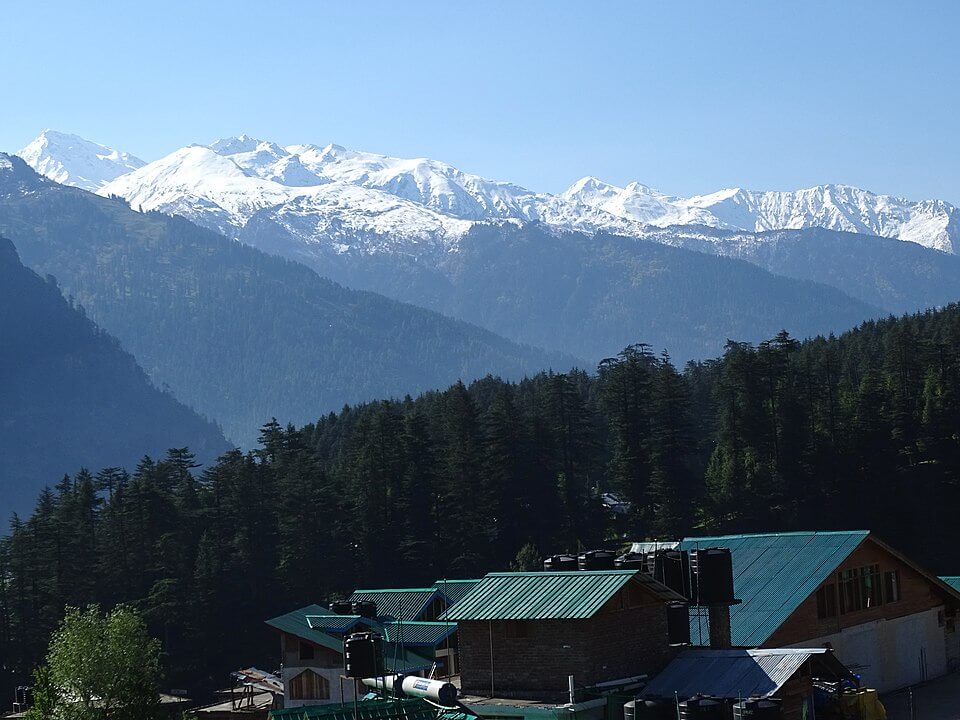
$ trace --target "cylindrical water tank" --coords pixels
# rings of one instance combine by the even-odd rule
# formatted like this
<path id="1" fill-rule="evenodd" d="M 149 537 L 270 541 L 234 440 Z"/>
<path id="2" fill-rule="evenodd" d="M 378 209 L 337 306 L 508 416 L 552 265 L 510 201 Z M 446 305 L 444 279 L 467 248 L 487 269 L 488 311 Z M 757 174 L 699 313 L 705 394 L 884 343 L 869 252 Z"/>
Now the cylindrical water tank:
<path id="1" fill-rule="evenodd" d="M 636 699 L 625 704 L 624 709 L 624 720 L 676 720 L 676 705 L 672 702 L 665 702 L 653 699 Z"/>
<path id="2" fill-rule="evenodd" d="M 782 717 L 782 701 L 777 698 L 768 698 L 752 697 L 735 703 L 734 702 L 733 713 L 734 720 L 780 720 Z"/>
<path id="3" fill-rule="evenodd" d="M 343 600 L 345 601 L 334 601 L 329 604 L 329 609 L 336 614 L 341 615 L 348 615 L 352 613 L 353 603 L 350 601 Z"/>
<path id="4" fill-rule="evenodd" d="M 570 571 L 578 569 L 578 562 L 575 556 L 564 554 L 548 556 L 544 561 L 543 568 L 546 571 Z"/>
<path id="5" fill-rule="evenodd" d="M 672 645 L 685 644 L 690 644 L 691 640 L 690 629 L 689 609 L 686 603 L 672 603 L 667 606 L 667 621 L 668 643 Z"/>
<path id="6" fill-rule="evenodd" d="M 646 569 L 646 556 L 642 553 L 627 552 L 614 560 L 614 567 L 617 569 L 634 569 L 642 571 Z"/>
<path id="7" fill-rule="evenodd" d="M 694 591 L 694 603 L 701 605 L 718 605 L 731 604 L 734 600 L 734 592 L 732 558 L 729 548 L 706 548 L 692 551 L 691 556 L 691 565 L 694 571 L 695 586 Z"/>
<path id="8" fill-rule="evenodd" d="M 680 702 L 680 720 L 725 720 L 724 704 L 722 700 L 704 695 L 697 695 L 684 701 Z"/>
<path id="9" fill-rule="evenodd" d="M 691 595 L 690 558 L 689 554 L 686 550 L 672 549 L 662 549 L 656 551 L 654 555 L 654 577 L 660 582 L 684 597 L 689 599 Z"/>
<path id="10" fill-rule="evenodd" d="M 361 679 L 380 677 L 384 675 L 384 659 L 383 640 L 382 636 L 376 633 L 356 633 L 347 637 L 344 642 L 344 677 Z"/>
<path id="11" fill-rule="evenodd" d="M 578 570 L 610 570 L 614 569 L 614 561 L 616 557 L 616 553 L 608 550 L 595 550 L 582 553 L 578 556 Z"/>
<path id="12" fill-rule="evenodd" d="M 375 601 L 365 600 L 361 600 L 357 601 L 353 601 L 351 609 L 352 614 L 371 619 L 375 619 L 377 615 L 377 607 Z"/>

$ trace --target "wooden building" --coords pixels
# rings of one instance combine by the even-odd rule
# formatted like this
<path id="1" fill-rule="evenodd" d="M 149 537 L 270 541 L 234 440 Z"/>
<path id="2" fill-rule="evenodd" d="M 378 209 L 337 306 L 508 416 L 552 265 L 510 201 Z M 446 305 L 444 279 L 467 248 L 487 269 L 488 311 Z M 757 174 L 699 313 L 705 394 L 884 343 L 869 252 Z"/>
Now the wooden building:
<path id="1" fill-rule="evenodd" d="M 944 675 L 957 660 L 956 617 L 960 602 L 960 592 L 865 530 L 717 536 L 685 539 L 680 547 L 690 550 L 699 547 L 726 547 L 732 551 L 735 596 L 743 602 L 731 608 L 731 638 L 734 648 L 831 648 L 844 665 L 862 677 L 864 684 L 886 692 Z M 709 634 L 703 617 L 691 615 L 691 634 L 694 644 L 709 645 Z"/>
<path id="2" fill-rule="evenodd" d="M 568 676 L 573 675 L 577 688 L 661 670 L 678 651 L 669 645 L 667 629 L 667 605 L 683 599 L 673 591 L 636 570 L 600 571 L 490 573 L 446 614 L 458 624 L 461 661 L 460 675 L 461 691 L 466 695 L 542 700 L 565 697 L 568 691 Z"/>

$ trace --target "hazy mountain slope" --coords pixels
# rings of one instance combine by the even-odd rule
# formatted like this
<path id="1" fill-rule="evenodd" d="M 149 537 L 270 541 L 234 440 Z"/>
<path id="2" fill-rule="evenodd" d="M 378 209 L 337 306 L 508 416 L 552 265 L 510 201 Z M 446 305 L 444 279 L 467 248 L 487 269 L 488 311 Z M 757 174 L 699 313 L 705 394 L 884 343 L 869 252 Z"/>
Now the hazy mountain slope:
<path id="1" fill-rule="evenodd" d="M 77 309 L 67 304 L 52 278 L 45 280 L 21 264 L 12 242 L 0 236 L 0 379 L 0 517 L 8 518 L 11 511 L 28 511 L 39 489 L 84 466 L 94 470 L 123 463 L 131 470 L 145 453 L 156 457 L 172 447 L 188 446 L 206 463 L 230 448 L 217 427 L 153 386 L 134 359 L 113 338 L 99 329 Z"/>
<path id="2" fill-rule="evenodd" d="M 660 230 L 651 230 L 645 235 L 649 240 L 679 247 L 746 260 L 776 274 L 799 279 L 818 281 L 839 289 L 851 296 L 895 314 L 900 314 L 956 302 L 960 297 L 960 257 L 892 239 L 815 228 L 748 233 L 701 227 L 673 227 Z"/>
<path id="3" fill-rule="evenodd" d="M 575 359 L 518 345 L 479 328 L 370 293 L 349 290 L 321 277 L 306 267 L 265 254 L 177 218 L 133 212 L 124 204 L 43 180 L 16 157 L 0 168 L 0 231 L 13 239 L 26 263 L 41 272 L 56 273 L 66 291 L 81 301 L 95 320 L 119 338 L 155 380 L 223 424 L 228 436 L 241 443 L 253 440 L 260 424 L 274 415 L 284 421 L 301 422 L 349 402 L 440 387 L 452 381 L 493 373 L 513 377 L 551 366 L 567 368 Z"/>
<path id="4" fill-rule="evenodd" d="M 18 153 L 29 165 L 45 176 L 58 182 L 94 191 L 111 181 L 144 165 L 144 161 L 134 156 L 84 139 L 75 135 L 50 130 L 46 130 Z"/>
<path id="5" fill-rule="evenodd" d="M 884 313 L 880 308 L 854 299 L 831 287 L 779 277 L 751 264 L 632 238 L 551 232 L 534 224 L 521 227 L 477 225 L 458 242 L 457 251 L 422 257 L 351 252 L 303 258 L 329 276 L 358 287 L 374 287 L 385 294 L 434 308 L 483 326 L 508 337 L 562 350 L 596 362 L 615 348 L 641 341 L 669 351 L 679 361 L 717 354 L 728 339 L 759 341 L 786 327 L 800 336 L 838 331 Z M 256 240 L 260 247 L 274 240 L 280 253 L 284 242 L 295 244 L 281 229 L 264 223 L 250 226 L 262 234 Z"/>

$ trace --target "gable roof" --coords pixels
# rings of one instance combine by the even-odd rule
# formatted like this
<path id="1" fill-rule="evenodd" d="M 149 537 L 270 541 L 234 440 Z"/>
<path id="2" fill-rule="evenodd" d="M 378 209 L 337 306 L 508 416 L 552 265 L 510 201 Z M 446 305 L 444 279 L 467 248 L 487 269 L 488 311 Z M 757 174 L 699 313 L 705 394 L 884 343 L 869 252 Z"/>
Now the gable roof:
<path id="1" fill-rule="evenodd" d="M 755 647 L 763 644 L 797 608 L 870 534 L 865 530 L 833 532 L 804 532 L 717 536 L 683 539 L 681 548 L 687 550 L 709 547 L 729 547 L 732 556 L 735 596 L 742 603 L 730 607 L 732 645 L 740 647 Z M 691 612 L 691 636 L 695 644 L 707 644 L 710 640 L 703 635 L 707 625 L 696 612 Z"/>
<path id="2" fill-rule="evenodd" d="M 476 579 L 442 579 L 435 582 L 433 586 L 444 594 L 452 605 L 460 600 L 482 580 L 478 578 Z"/>
<path id="3" fill-rule="evenodd" d="M 454 622 L 432 621 L 392 621 L 384 623 L 382 627 L 386 640 L 395 642 L 403 646 L 426 647 L 435 647 L 457 631 L 457 626 Z"/>
<path id="4" fill-rule="evenodd" d="M 699 694 L 728 699 L 745 698 L 755 695 L 766 697 L 775 694 L 809 659 L 814 658 L 835 678 L 849 676 L 849 672 L 835 657 L 831 651 L 825 648 L 805 649 L 735 650 L 692 649 L 682 652 L 644 688 L 644 695 L 666 699 L 687 698 Z"/>
<path id="5" fill-rule="evenodd" d="M 266 624 L 282 632 L 287 633 L 342 654 L 343 650 L 343 643 L 341 639 L 325 632 L 311 627 L 308 617 L 319 618 L 330 611 L 318 605 L 310 605 L 268 620 Z M 385 639 L 384 646 L 385 668 L 391 672 L 412 672 L 429 669 L 432 665 L 432 661 L 422 657 L 391 641 Z"/>
<path id="6" fill-rule="evenodd" d="M 490 573 L 446 613 L 445 618 L 451 620 L 568 619 L 583 619 L 591 617 L 612 597 L 631 581 L 636 581 L 665 601 L 682 600 L 680 596 L 637 570 L 614 570 L 606 571 L 533 572 Z"/>
<path id="7" fill-rule="evenodd" d="M 347 600 L 354 601 L 364 600 L 376 602 L 376 614 L 379 619 L 392 619 L 408 621 L 417 620 L 437 597 L 446 600 L 442 592 L 433 586 L 426 588 L 370 589 L 356 589 Z"/>

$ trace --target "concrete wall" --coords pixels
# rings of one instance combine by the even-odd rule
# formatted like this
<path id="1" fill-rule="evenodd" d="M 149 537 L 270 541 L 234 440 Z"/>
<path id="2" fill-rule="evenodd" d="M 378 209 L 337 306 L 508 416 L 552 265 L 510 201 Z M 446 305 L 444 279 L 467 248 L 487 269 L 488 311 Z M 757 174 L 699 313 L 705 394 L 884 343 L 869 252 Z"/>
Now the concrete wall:
<path id="1" fill-rule="evenodd" d="M 794 644 L 793 647 L 821 647 L 828 645 L 834 648 L 837 658 L 855 673 L 862 676 L 864 684 L 881 692 L 887 692 L 944 675 L 947 671 L 946 645 L 944 641 L 944 630 L 941 626 L 942 608 L 934 608 L 926 611 L 887 620 L 877 620 L 846 628 L 839 632 Z"/>
<path id="2" fill-rule="evenodd" d="M 354 685 L 352 680 L 343 680 L 343 696 L 340 695 L 340 678 L 343 668 L 342 654 L 314 644 L 314 658 L 309 660 L 300 660 L 300 647 L 301 639 L 293 635 L 281 633 L 281 656 L 283 660 L 281 675 L 284 685 L 284 707 L 295 707 L 352 701 L 354 697 Z M 304 670 L 308 668 L 328 681 L 331 696 L 327 699 L 309 699 L 295 700 L 290 697 L 290 681 Z"/>

